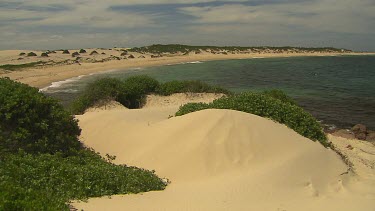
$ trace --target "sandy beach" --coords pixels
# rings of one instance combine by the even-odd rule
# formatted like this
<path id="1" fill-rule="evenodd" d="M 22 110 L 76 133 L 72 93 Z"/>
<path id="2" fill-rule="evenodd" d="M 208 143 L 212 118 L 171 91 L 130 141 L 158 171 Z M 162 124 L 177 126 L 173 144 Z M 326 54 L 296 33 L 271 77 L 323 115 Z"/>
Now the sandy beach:
<path id="1" fill-rule="evenodd" d="M 103 109 L 95 109 L 78 117 L 82 131 L 81 141 L 103 154 L 117 155 L 115 163 L 155 170 L 157 175 L 171 182 L 165 191 L 89 199 L 88 203 L 78 202 L 73 204 L 77 209 L 92 210 L 289 210 L 375 210 L 375 170 L 375 146 L 368 142 L 329 136 L 334 146 L 346 159 L 346 164 L 337 153 L 301 136 L 285 126 L 251 114 L 228 110 L 207 110 L 196 112 L 183 116 L 170 118 L 176 111 L 179 105 L 189 100 L 209 102 L 220 96 L 207 96 L 201 94 L 194 97 L 177 94 L 161 100 L 158 96 L 149 96 L 146 107 L 142 109 L 130 110 L 117 105 Z"/>
<path id="2" fill-rule="evenodd" d="M 76 62 L 76 58 L 72 58 L 71 53 L 80 51 L 78 50 L 69 50 L 70 54 L 62 54 L 61 50 L 53 54 L 49 54 L 49 57 L 43 57 L 39 56 L 45 51 L 15 50 L 10 50 L 0 51 L 0 65 L 10 64 L 14 65 L 21 64 L 25 64 L 35 62 L 43 62 L 47 63 L 37 67 L 27 68 L 15 71 L 0 71 L 0 77 L 7 77 L 35 87 L 42 88 L 49 86 L 53 82 L 65 80 L 74 77 L 111 70 L 124 70 L 130 68 L 158 66 L 188 62 L 217 60 L 238 59 L 265 58 L 276 57 L 307 56 L 329 56 L 352 55 L 367 55 L 367 53 L 278 53 L 269 53 L 265 52 L 257 53 L 216 54 L 205 52 L 199 54 L 191 53 L 187 55 L 177 54 L 171 54 L 156 58 L 151 58 L 151 54 L 142 54 L 135 52 L 129 52 L 127 56 L 121 56 L 122 51 L 113 49 L 109 50 L 93 49 L 86 49 L 87 53 L 78 55 L 84 62 Z M 32 57 L 18 55 L 23 52 L 35 52 L 38 56 Z M 99 52 L 98 54 L 90 55 L 93 51 Z M 127 58 L 132 55 L 136 58 Z M 121 57 L 121 61 L 116 59 Z"/>

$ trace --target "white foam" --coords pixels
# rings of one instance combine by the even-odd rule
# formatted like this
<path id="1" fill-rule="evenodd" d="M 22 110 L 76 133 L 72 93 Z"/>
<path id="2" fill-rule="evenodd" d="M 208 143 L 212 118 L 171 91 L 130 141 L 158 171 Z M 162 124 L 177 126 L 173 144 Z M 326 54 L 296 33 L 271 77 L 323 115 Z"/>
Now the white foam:
<path id="1" fill-rule="evenodd" d="M 186 62 L 189 64 L 200 64 L 204 62 L 199 61 L 194 61 L 192 62 Z"/>
<path id="2" fill-rule="evenodd" d="M 67 79 L 62 81 L 52 82 L 50 86 L 45 87 L 41 89 L 38 90 L 41 92 L 45 92 L 49 89 L 52 88 L 56 88 L 60 87 L 64 84 L 70 83 L 76 81 L 80 80 L 83 77 L 87 75 L 80 75 L 80 76 Z"/>

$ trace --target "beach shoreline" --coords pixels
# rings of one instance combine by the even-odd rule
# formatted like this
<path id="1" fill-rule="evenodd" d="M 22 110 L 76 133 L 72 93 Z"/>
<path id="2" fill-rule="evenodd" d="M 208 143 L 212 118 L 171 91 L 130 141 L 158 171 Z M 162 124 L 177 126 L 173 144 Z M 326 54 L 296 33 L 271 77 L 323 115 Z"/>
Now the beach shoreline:
<path id="1" fill-rule="evenodd" d="M 112 60 L 104 62 L 92 63 L 74 63 L 65 65 L 61 65 L 22 69 L 22 70 L 11 71 L 0 73 L 0 77 L 9 77 L 9 78 L 41 89 L 50 86 L 54 82 L 63 81 L 72 78 L 103 72 L 117 70 L 124 70 L 134 68 L 138 68 L 169 65 L 173 65 L 190 62 L 223 60 L 242 59 L 276 58 L 291 57 L 320 56 L 344 56 L 367 55 L 375 55 L 370 53 L 287 53 L 255 53 L 247 54 L 249 53 L 227 54 L 229 55 L 205 53 L 207 54 L 181 55 L 174 55 L 157 58 L 138 58 L 122 60 Z M 42 58 L 36 57 L 32 61 L 38 61 Z M 53 61 L 52 57 L 47 61 Z M 135 56 L 143 55 L 141 53 Z M 4 64 L 4 61 L 0 61 Z"/>

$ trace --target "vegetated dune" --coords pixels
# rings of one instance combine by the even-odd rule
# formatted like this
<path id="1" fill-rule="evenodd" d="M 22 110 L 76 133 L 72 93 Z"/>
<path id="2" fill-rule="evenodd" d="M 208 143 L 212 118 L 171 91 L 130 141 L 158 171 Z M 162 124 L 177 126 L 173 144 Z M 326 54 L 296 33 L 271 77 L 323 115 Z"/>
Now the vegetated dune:
<path id="1" fill-rule="evenodd" d="M 140 195 L 113 196 L 112 198 L 99 198 L 91 199 L 86 203 L 74 203 L 75 208 L 87 210 L 289 210 L 375 210 L 375 192 L 364 191 L 365 185 L 352 173 L 348 171 L 348 167 L 335 152 L 301 136 L 285 126 L 257 116 L 232 110 L 204 110 L 179 117 L 167 118 L 176 111 L 176 108 L 153 107 L 148 109 L 90 112 L 78 117 L 82 128 L 82 138 L 85 144 L 104 154 L 117 155 L 116 163 L 131 165 L 155 170 L 157 175 L 167 178 L 172 182 L 165 191 L 147 193 Z"/>

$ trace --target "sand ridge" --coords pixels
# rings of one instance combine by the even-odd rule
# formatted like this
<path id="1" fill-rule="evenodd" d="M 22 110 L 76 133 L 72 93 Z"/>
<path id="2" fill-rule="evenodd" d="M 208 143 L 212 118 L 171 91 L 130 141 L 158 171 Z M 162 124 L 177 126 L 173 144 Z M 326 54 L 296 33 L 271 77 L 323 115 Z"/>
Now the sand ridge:
<path id="1" fill-rule="evenodd" d="M 285 126 L 257 116 L 241 112 L 228 110 L 205 110 L 178 117 L 169 118 L 179 107 L 150 107 L 145 109 L 129 110 L 107 110 L 78 116 L 83 131 L 82 136 L 85 144 L 104 154 L 109 153 L 117 156 L 115 163 L 132 165 L 155 170 L 158 175 L 169 179 L 171 183 L 165 191 L 147 193 L 136 195 L 114 196 L 110 199 L 100 198 L 90 199 L 88 203 L 74 203 L 75 208 L 87 210 L 374 210 L 375 193 L 365 186 L 367 179 L 359 180 L 355 174 L 348 171 L 348 167 L 335 152 L 326 148 L 299 135 Z"/>

